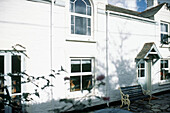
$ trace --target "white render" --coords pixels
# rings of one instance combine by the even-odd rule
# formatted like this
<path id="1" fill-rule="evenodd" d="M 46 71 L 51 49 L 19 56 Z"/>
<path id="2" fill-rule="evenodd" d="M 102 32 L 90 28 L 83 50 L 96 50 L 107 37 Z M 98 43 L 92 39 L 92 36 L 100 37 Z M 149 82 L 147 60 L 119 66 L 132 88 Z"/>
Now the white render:
<path id="1" fill-rule="evenodd" d="M 92 4 L 92 35 L 88 36 L 74 35 L 70 33 L 70 24 L 71 18 L 69 10 L 69 0 L 57 0 L 53 7 L 52 30 L 52 39 L 50 32 L 51 28 L 50 24 L 51 20 L 50 11 L 51 6 L 47 3 L 34 2 L 25 0 L 0 0 L 0 50 L 9 50 L 16 44 L 20 44 L 26 47 L 26 53 L 30 58 L 24 57 L 25 65 L 22 66 L 22 71 L 26 70 L 26 73 L 33 76 L 47 76 L 51 73 L 51 69 L 56 71 L 60 70 L 61 66 L 68 72 L 62 72 L 53 79 L 51 81 L 54 87 L 43 90 L 39 89 L 40 94 L 40 98 L 34 97 L 34 101 L 27 103 L 31 106 L 26 109 L 31 113 L 38 112 L 45 113 L 53 109 L 60 108 L 66 104 L 58 102 L 59 99 L 66 98 L 79 98 L 89 92 L 87 91 L 69 92 L 70 85 L 64 81 L 64 77 L 69 77 L 71 72 L 70 62 L 70 58 L 94 58 L 95 78 L 100 75 L 105 75 L 105 81 L 106 85 L 98 89 L 93 89 L 91 95 L 104 96 L 110 96 L 110 102 L 120 100 L 119 86 L 126 86 L 141 83 L 139 84 L 146 85 L 147 77 L 138 78 L 137 73 L 137 68 L 135 58 L 142 48 L 145 43 L 154 42 L 163 58 L 170 59 L 170 52 L 167 45 L 162 47 L 160 43 L 160 22 L 162 21 L 170 24 L 170 12 L 165 5 L 154 15 L 153 20 L 142 17 L 133 16 L 133 15 L 110 11 L 106 11 L 107 0 L 90 0 Z M 152 67 L 151 77 L 152 83 L 152 93 L 154 93 L 170 89 L 170 82 L 162 83 L 160 80 L 160 59 Z M 34 91 L 34 86 L 30 84 L 22 88 L 23 92 L 30 92 Z M 105 101 L 94 99 L 92 105 L 96 105 L 106 103 Z M 10 71 L 10 65 L 5 69 Z M 39 85 L 44 84 L 41 81 Z"/>

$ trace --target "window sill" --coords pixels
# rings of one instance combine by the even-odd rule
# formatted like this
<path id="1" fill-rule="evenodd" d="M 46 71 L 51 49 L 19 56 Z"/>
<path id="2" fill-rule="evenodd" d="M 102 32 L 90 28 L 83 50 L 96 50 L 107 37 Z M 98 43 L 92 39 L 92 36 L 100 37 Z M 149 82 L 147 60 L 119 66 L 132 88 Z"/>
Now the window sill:
<path id="1" fill-rule="evenodd" d="M 170 46 L 169 44 L 160 44 L 160 46 L 158 47 L 163 48 L 169 48 Z"/>
<path id="2" fill-rule="evenodd" d="M 165 81 L 161 81 L 160 80 L 159 85 L 163 85 L 170 84 L 170 80 L 163 80 Z"/>
<path id="3" fill-rule="evenodd" d="M 76 91 L 70 92 L 70 89 L 67 96 L 67 98 L 81 98 L 88 94 L 88 96 L 94 95 L 94 89 L 92 89 L 91 92 L 90 92 L 86 90 L 80 91 Z"/>
<path id="4" fill-rule="evenodd" d="M 96 43 L 96 41 L 95 40 L 87 39 L 66 39 L 66 41 L 71 42 L 79 42 L 92 43 Z"/>
<path id="5" fill-rule="evenodd" d="M 22 93 L 11 93 L 11 96 L 22 95 Z"/>

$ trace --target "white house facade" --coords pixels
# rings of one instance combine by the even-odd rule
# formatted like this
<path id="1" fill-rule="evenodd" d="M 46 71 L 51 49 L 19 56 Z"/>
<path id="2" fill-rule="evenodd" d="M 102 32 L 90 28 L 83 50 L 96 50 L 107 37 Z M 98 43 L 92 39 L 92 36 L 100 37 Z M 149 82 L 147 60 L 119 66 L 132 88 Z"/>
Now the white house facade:
<path id="1" fill-rule="evenodd" d="M 71 99 L 78 100 L 87 95 L 91 98 L 91 104 L 86 107 L 112 102 L 120 99 L 120 94 L 118 88 L 121 86 L 129 86 L 137 84 L 141 84 L 144 89 L 151 90 L 152 93 L 156 93 L 161 91 L 170 90 L 170 47 L 169 43 L 170 29 L 170 9 L 168 3 L 161 3 L 157 0 L 150 0 L 153 2 L 148 2 L 148 9 L 142 12 L 138 12 L 125 9 L 108 4 L 108 0 L 33 0 L 0 0 L 0 56 L 0 82 L 1 86 L 6 85 L 12 87 L 8 87 L 9 95 L 12 97 L 20 96 L 24 93 L 30 93 L 39 92 L 39 97 L 33 95 L 29 95 L 33 100 L 29 102 L 21 102 L 24 104 L 28 104 L 30 106 L 25 108 L 29 113 L 40 112 L 45 113 L 52 112 L 65 106 L 62 110 L 68 109 L 71 105 L 70 103 L 66 103 L 59 101 L 62 99 Z M 23 78 L 16 73 L 26 72 L 29 76 L 36 77 L 41 77 L 42 81 L 34 82 L 40 87 L 36 87 L 35 84 L 30 83 L 22 84 Z M 96 80 L 100 76 L 104 76 L 103 83 L 106 85 L 94 86 L 100 82 Z M 94 97 L 109 97 L 109 100 L 105 101 L 97 98 Z M 49 80 L 51 87 L 42 88 L 43 84 L 47 84 Z M 5 111 L 12 112 L 12 109 L 7 108 L 4 106 Z M 16 76 L 2 76 L 4 75 L 9 75 L 11 73 Z M 50 75 L 54 75 L 54 77 L 50 77 Z"/>

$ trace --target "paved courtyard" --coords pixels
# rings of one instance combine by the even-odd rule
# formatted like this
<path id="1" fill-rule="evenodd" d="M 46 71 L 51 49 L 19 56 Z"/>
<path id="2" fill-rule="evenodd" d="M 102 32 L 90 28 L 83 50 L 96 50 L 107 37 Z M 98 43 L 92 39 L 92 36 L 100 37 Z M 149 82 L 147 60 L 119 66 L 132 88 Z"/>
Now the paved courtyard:
<path id="1" fill-rule="evenodd" d="M 167 92 L 158 93 L 160 94 L 155 94 L 154 93 L 153 98 L 150 103 L 150 105 L 148 101 L 149 100 L 141 100 L 133 102 L 130 107 L 131 111 L 131 112 L 136 113 L 170 113 L 170 91 L 165 91 Z M 120 109 L 120 105 L 120 103 L 118 104 L 116 104 L 109 107 L 110 108 L 116 108 Z M 121 109 L 126 110 L 127 110 L 127 106 L 123 106 Z M 87 113 L 92 113 L 96 111 L 91 111 Z"/>
<path id="2" fill-rule="evenodd" d="M 151 100 L 150 104 L 149 105 L 148 101 L 144 101 L 142 100 L 136 101 L 133 103 L 132 103 L 130 107 L 132 112 L 141 113 L 168 113 L 168 112 L 170 113 L 170 93 L 165 93 L 167 94 L 158 95 L 153 97 L 157 97 L 155 99 Z M 126 106 L 121 109 L 127 109 L 127 106 Z"/>

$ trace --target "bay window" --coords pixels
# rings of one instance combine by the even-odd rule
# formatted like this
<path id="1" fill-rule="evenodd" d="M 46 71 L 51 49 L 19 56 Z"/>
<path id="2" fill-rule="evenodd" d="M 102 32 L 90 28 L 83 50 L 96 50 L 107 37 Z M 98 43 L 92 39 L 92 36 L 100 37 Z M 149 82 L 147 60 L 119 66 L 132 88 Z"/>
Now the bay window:
<path id="1" fill-rule="evenodd" d="M 89 0 L 70 0 L 70 4 L 71 20 L 71 34 L 86 35 L 91 36 L 91 4 Z"/>
<path id="2" fill-rule="evenodd" d="M 72 58 L 71 61 L 71 69 L 70 84 L 70 90 L 71 92 L 76 91 L 88 90 L 92 89 L 92 79 L 94 75 L 93 70 L 93 59 L 91 58 Z"/>

